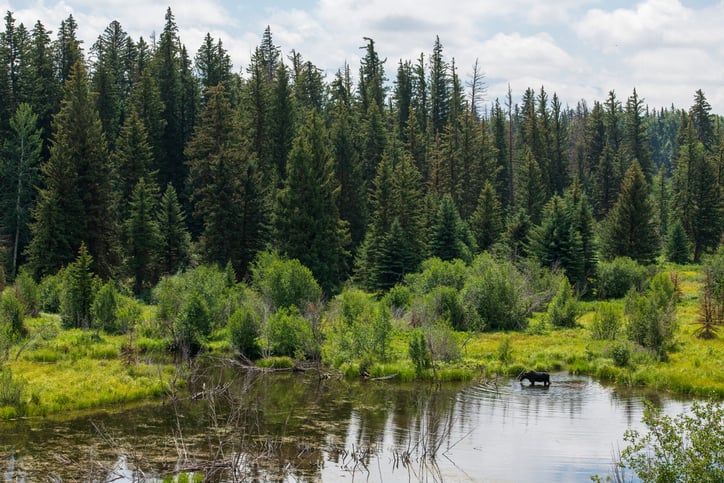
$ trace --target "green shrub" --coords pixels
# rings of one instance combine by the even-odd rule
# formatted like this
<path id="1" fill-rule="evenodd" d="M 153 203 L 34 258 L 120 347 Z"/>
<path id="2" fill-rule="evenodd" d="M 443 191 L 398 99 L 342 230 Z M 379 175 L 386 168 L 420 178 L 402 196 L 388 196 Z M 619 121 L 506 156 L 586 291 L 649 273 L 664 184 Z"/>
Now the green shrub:
<path id="1" fill-rule="evenodd" d="M 462 289 L 465 280 L 466 266 L 462 260 L 458 259 L 450 261 L 444 261 L 439 258 L 435 257 L 426 260 L 423 262 L 419 272 L 408 274 L 405 278 L 407 285 L 411 287 L 414 292 L 418 294 L 426 294 L 438 287 L 450 287 L 458 290 Z"/>
<path id="2" fill-rule="evenodd" d="M 627 367 L 631 359 L 631 351 L 628 344 L 623 342 L 620 342 L 613 345 L 610 349 L 610 354 L 614 362 L 617 367 Z"/>
<path id="3" fill-rule="evenodd" d="M 564 276 L 560 280 L 558 289 L 556 294 L 549 304 L 547 309 L 546 316 L 547 322 L 558 327 L 573 327 L 579 314 L 579 309 L 577 301 L 573 295 L 573 291 L 568 278 Z"/>
<path id="4" fill-rule="evenodd" d="M 311 352 L 313 337 L 312 331 L 310 326 L 306 319 L 300 315 L 299 310 L 294 306 L 281 309 L 269 317 L 267 321 L 267 344 L 272 355 L 293 357 L 298 358 L 304 358 Z"/>
<path id="5" fill-rule="evenodd" d="M 599 299 L 623 298 L 628 292 L 632 288 L 638 291 L 642 290 L 649 276 L 649 271 L 646 267 L 627 257 L 618 257 L 609 262 L 599 261 L 597 269 L 597 294 Z"/>
<path id="6" fill-rule="evenodd" d="M 598 305 L 590 326 L 591 337 L 595 340 L 615 340 L 620 332 L 622 315 L 621 310 L 614 304 L 607 302 L 600 302 Z"/>
<path id="7" fill-rule="evenodd" d="M 229 333 L 229 341 L 232 347 L 245 357 L 252 360 L 257 359 L 261 354 L 261 348 L 258 340 L 260 333 L 260 325 L 257 314 L 250 307 L 241 307 L 234 312 L 230 318 L 228 323 Z"/>
<path id="8" fill-rule="evenodd" d="M 511 363 L 513 359 L 512 356 L 512 347 L 511 340 L 509 336 L 503 337 L 498 345 L 497 352 L 498 359 L 503 365 L 507 365 Z"/>
<path id="9" fill-rule="evenodd" d="M 721 403 L 694 401 L 689 411 L 675 416 L 664 415 L 661 409 L 650 404 L 645 408 L 642 422 L 647 426 L 647 433 L 642 433 L 637 430 L 627 430 L 624 435 L 624 441 L 629 445 L 621 452 L 620 463 L 621 467 L 633 470 L 641 481 L 660 482 L 724 482 L 724 465 L 722 465 L 722 448 L 724 448 L 724 407 Z"/>
<path id="10" fill-rule="evenodd" d="M 645 294 L 641 295 L 633 291 L 630 292 L 626 299 L 624 311 L 628 317 L 627 332 L 629 339 L 645 348 L 650 349 L 663 358 L 666 351 L 672 343 L 677 327 L 675 311 L 676 294 L 673 283 L 667 274 L 661 273 L 655 276 Z"/>
<path id="11" fill-rule="evenodd" d="M 392 312 L 401 312 L 409 308 L 412 300 L 412 290 L 407 286 L 398 284 L 392 287 L 383 297 L 383 301 Z"/>
<path id="12" fill-rule="evenodd" d="M 22 269 L 15 280 L 15 294 L 24 307 L 26 314 L 34 317 L 38 315 L 39 307 L 39 289 L 38 285 L 29 273 Z"/>
<path id="13" fill-rule="evenodd" d="M 94 326 L 112 334 L 122 333 L 118 326 L 117 320 L 118 295 L 113 282 L 106 282 L 100 289 L 96 295 L 91 308 L 91 313 L 93 318 Z"/>
<path id="14" fill-rule="evenodd" d="M 470 319 L 467 323 L 469 330 L 477 330 L 490 329 L 495 330 L 524 329 L 527 324 L 526 316 L 529 307 L 529 303 L 525 296 L 526 283 L 522 276 L 512 263 L 505 261 L 497 261 L 488 254 L 484 253 L 475 258 L 469 270 L 469 274 L 461 293 L 463 304 Z"/>
<path id="15" fill-rule="evenodd" d="M 174 349 L 185 359 L 193 356 L 200 350 L 202 340 L 210 334 L 211 328 L 211 315 L 205 301 L 198 294 L 191 294 L 185 302 L 174 324 Z"/>
<path id="16" fill-rule="evenodd" d="M 449 325 L 441 323 L 434 326 L 429 329 L 429 344 L 431 351 L 431 356 L 435 361 L 450 362 L 459 360 L 461 356 L 460 347 L 455 333 Z"/>
<path id="17" fill-rule="evenodd" d="M 251 267 L 252 283 L 260 292 L 273 308 L 282 308 L 295 306 L 301 311 L 305 310 L 308 303 L 317 301 L 321 297 L 322 292 L 311 271 L 296 259 L 288 260 L 284 259 L 274 252 L 261 252 Z"/>
<path id="18" fill-rule="evenodd" d="M 126 333 L 135 328 L 142 321 L 142 309 L 140 304 L 132 298 L 120 295 L 117 300 L 116 316 L 115 320 L 116 326 L 117 333 Z"/>
<path id="19" fill-rule="evenodd" d="M 13 376 L 11 368 L 7 366 L 0 366 L 0 407 L 5 406 L 11 406 L 16 408 L 22 404 L 25 384 L 20 380 Z"/>
<path id="20" fill-rule="evenodd" d="M 0 301 L 0 325 L 5 326 L 4 335 L 8 338 L 8 342 L 12 343 L 14 341 L 25 335 L 26 331 L 24 324 L 25 310 L 22 304 L 15 294 L 11 289 L 6 289 L 2 294 Z"/>
<path id="21" fill-rule="evenodd" d="M 417 377 L 421 378 L 425 370 L 430 368 L 432 366 L 430 354 L 426 339 L 422 330 L 415 330 L 411 336 L 408 348 L 408 354 L 415 367 Z"/>
<path id="22" fill-rule="evenodd" d="M 60 310 L 62 287 L 63 271 L 61 271 L 53 275 L 48 275 L 41 280 L 39 286 L 39 307 L 41 311 L 52 313 L 58 313 Z"/>
<path id="23" fill-rule="evenodd" d="M 434 288 L 426 297 L 427 301 L 426 305 L 428 306 L 434 322 L 448 321 L 455 330 L 463 331 L 468 329 L 466 321 L 466 314 L 462 304 L 459 290 L 449 286 L 440 286 Z"/>

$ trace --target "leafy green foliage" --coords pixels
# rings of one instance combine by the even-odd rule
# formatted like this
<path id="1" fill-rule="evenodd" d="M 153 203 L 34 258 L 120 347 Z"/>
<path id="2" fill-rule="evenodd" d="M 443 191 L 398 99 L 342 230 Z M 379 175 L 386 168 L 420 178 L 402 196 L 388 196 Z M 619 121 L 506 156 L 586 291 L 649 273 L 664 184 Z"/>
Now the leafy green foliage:
<path id="1" fill-rule="evenodd" d="M 622 314 L 620 309 L 615 305 L 609 302 L 600 302 L 597 306 L 590 326 L 591 338 L 595 340 L 616 340 L 622 328 Z"/>
<path id="2" fill-rule="evenodd" d="M 561 278 L 556 294 L 549 304 L 547 309 L 546 316 L 547 321 L 554 326 L 561 327 L 573 327 L 579 314 L 578 303 L 573 294 L 571 286 L 566 277 Z"/>
<path id="3" fill-rule="evenodd" d="M 313 335 L 310 325 L 295 306 L 290 306 L 282 308 L 270 316 L 266 321 L 267 326 L 265 335 L 265 341 L 261 344 L 270 350 L 270 354 L 277 356 L 287 356 L 297 358 L 305 358 L 311 351 L 313 340 Z"/>
<path id="4" fill-rule="evenodd" d="M 409 342 L 408 351 L 409 356 L 415 367 L 416 375 L 419 379 L 424 373 L 424 371 L 432 366 L 430 354 L 424 333 L 420 330 L 416 330 L 412 334 Z"/>
<path id="5" fill-rule="evenodd" d="M 676 295 L 673 283 L 667 274 L 660 273 L 655 275 L 645 293 L 641 295 L 632 290 L 627 297 L 624 312 L 628 316 L 627 333 L 630 340 L 657 353 L 661 358 L 665 357 L 665 353 L 671 345 L 677 328 L 675 311 Z"/>
<path id="6" fill-rule="evenodd" d="M 273 308 L 286 308 L 294 306 L 301 310 L 305 310 L 308 303 L 317 301 L 322 295 L 321 290 L 310 270 L 295 259 L 289 260 L 283 258 L 275 252 L 261 252 L 252 266 L 252 283 Z"/>
<path id="7" fill-rule="evenodd" d="M 332 363 L 338 365 L 344 362 L 358 360 L 384 360 L 387 356 L 389 341 L 392 329 L 389 309 L 383 304 L 372 299 L 370 295 L 355 289 L 347 289 L 337 296 L 331 304 L 327 324 L 326 356 L 332 358 Z"/>
<path id="8" fill-rule="evenodd" d="M 118 328 L 116 322 L 118 303 L 118 294 L 115 287 L 112 282 L 108 282 L 101 287 L 96 295 L 91 307 L 91 312 L 95 326 L 109 333 L 118 333 Z"/>
<path id="9" fill-rule="evenodd" d="M 624 436 L 624 440 L 628 445 L 621 454 L 620 466 L 632 469 L 642 481 L 661 482 L 685 481 L 690 482 L 716 482 L 724 480 L 724 468 L 721 463 L 721 456 L 724 451 L 724 427 L 721 423 L 724 419 L 724 408 L 720 403 L 694 401 L 689 412 L 673 416 L 663 414 L 661 409 L 650 404 L 645 409 L 642 421 L 647 426 L 647 432 L 642 433 L 637 430 L 628 430 Z"/>
<path id="10" fill-rule="evenodd" d="M 597 270 L 597 294 L 599 299 L 607 299 L 624 297 L 631 288 L 639 291 L 642 290 L 649 276 L 649 270 L 635 261 L 627 257 L 618 257 L 609 262 L 600 261 Z"/>
<path id="11" fill-rule="evenodd" d="M 470 309 L 472 317 L 468 327 L 472 330 L 498 330 L 523 329 L 527 324 L 526 317 L 529 306 L 525 296 L 525 287 L 526 283 L 521 273 L 509 262 L 495 260 L 490 255 L 483 253 L 474 259 L 464 286 L 461 293 L 463 304 Z"/>
<path id="12" fill-rule="evenodd" d="M 257 358 L 261 355 L 261 348 L 259 343 L 260 329 L 260 324 L 256 312 L 247 306 L 242 306 L 231 315 L 228 325 L 229 335 L 229 340 L 233 348 L 238 351 L 240 355 L 249 359 L 253 360 Z"/>
<path id="13" fill-rule="evenodd" d="M 25 309 L 20 301 L 12 290 L 6 290 L 1 294 L 0 301 L 0 329 L 0 333 L 7 338 L 7 342 L 12 342 L 17 340 L 25 335 L 25 328 L 24 324 L 25 314 Z"/>

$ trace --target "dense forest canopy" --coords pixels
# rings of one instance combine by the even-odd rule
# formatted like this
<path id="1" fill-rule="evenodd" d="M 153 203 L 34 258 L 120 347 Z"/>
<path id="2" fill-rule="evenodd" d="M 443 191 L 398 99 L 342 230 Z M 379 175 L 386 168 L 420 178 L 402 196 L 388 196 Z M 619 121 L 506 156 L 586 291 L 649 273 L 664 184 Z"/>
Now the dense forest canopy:
<path id="1" fill-rule="evenodd" d="M 372 292 L 392 287 L 430 256 L 468 261 L 484 249 L 511 258 L 533 256 L 543 265 L 562 269 L 580 291 L 594 273 L 597 260 L 626 256 L 647 264 L 661 255 L 678 262 L 697 261 L 720 244 L 724 158 L 723 128 L 701 89 L 693 93 L 691 108 L 649 108 L 635 87 L 628 93 L 609 92 L 607 98 L 568 106 L 543 86 L 525 89 L 518 103 L 510 90 L 504 99 L 485 100 L 485 77 L 477 63 L 470 79 L 461 79 L 453 56 L 447 53 L 440 38 L 432 39 L 430 52 L 392 66 L 380 57 L 374 39 L 360 38 L 364 54 L 359 66 L 342 65 L 331 79 L 294 48 L 285 57 L 267 27 L 247 66 L 234 67 L 221 40 L 208 35 L 195 51 L 184 44 L 170 8 L 160 34 L 150 40 L 130 38 L 118 22 L 113 22 L 87 47 L 77 38 L 78 25 L 71 14 L 54 33 L 39 21 L 31 27 L 19 24 L 8 11 L 0 37 L 0 248 L 3 278 L 13 279 L 21 267 L 37 278 L 55 273 L 87 250 L 100 277 L 126 281 L 140 294 L 166 275 L 200 263 L 230 264 L 239 279 L 247 278 L 256 254 L 269 247 L 309 268 L 325 293 L 333 293 L 349 278 Z"/>

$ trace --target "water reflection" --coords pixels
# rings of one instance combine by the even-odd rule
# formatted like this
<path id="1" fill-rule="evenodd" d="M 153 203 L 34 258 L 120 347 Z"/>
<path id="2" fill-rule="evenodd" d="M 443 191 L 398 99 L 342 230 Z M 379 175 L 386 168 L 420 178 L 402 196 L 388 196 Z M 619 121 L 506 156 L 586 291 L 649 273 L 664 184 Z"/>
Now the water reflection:
<path id="1" fill-rule="evenodd" d="M 549 388 L 502 380 L 496 387 L 480 383 L 441 385 L 323 380 L 309 375 L 245 372 L 233 367 L 204 367 L 189 380 L 189 393 L 200 395 L 197 399 L 186 397 L 114 411 L 100 411 L 68 419 L 35 419 L 0 423 L 0 472 L 6 481 L 38 481 L 51 477 L 66 480 L 105 481 L 155 480 L 181 471 L 202 472 L 212 481 L 228 481 L 237 478 L 250 481 L 337 481 L 350 478 L 378 481 L 588 481 L 590 474 L 608 474 L 612 454 L 627 427 L 640 425 L 643 406 L 641 394 L 601 385 L 588 378 L 556 374 Z M 684 411 L 686 403 L 646 395 L 669 413 Z"/>

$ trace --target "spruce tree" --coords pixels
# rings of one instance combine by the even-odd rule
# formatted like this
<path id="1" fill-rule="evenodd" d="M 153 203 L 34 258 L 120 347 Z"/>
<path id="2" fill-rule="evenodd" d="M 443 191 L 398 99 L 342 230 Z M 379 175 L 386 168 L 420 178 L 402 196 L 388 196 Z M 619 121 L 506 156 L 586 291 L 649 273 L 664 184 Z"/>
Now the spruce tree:
<path id="1" fill-rule="evenodd" d="M 495 243 L 499 241 L 503 229 L 502 208 L 501 204 L 498 199 L 496 191 L 489 179 L 485 184 L 480 194 L 476 208 L 469 220 L 469 224 L 477 245 L 480 250 L 487 250 Z"/>
<path id="2" fill-rule="evenodd" d="M 112 158 L 115 166 L 115 188 L 118 206 L 117 214 L 121 220 L 125 220 L 128 214 L 128 208 L 132 195 L 140 179 L 144 178 L 149 182 L 154 182 L 156 171 L 152 170 L 153 160 L 152 148 L 148 140 L 147 129 L 133 107 L 130 113 L 121 129 Z"/>
<path id="3" fill-rule="evenodd" d="M 542 177 L 541 169 L 530 148 L 524 149 L 524 157 L 518 171 L 516 185 L 516 206 L 524 211 L 528 218 L 534 223 L 538 223 L 540 219 L 542 210 L 546 200 L 546 187 Z"/>
<path id="4" fill-rule="evenodd" d="M 665 251 L 666 259 L 674 263 L 685 264 L 689 262 L 689 241 L 683 226 L 679 220 L 676 220 L 672 225 L 669 231 L 666 235 Z"/>
<path id="5" fill-rule="evenodd" d="M 287 163 L 287 175 L 283 189 L 278 193 L 274 214 L 275 239 L 280 251 L 290 258 L 297 259 L 310 269 L 325 292 L 330 293 L 338 287 L 345 275 L 344 258 L 349 236 L 346 225 L 340 219 L 336 201 L 339 191 L 339 186 L 335 176 L 332 156 L 328 147 L 327 132 L 320 116 L 316 111 L 311 111 L 295 140 Z"/>
<path id="6" fill-rule="evenodd" d="M 157 259 L 159 275 L 172 275 L 183 269 L 188 265 L 191 254 L 191 238 L 185 223 L 186 217 L 179 201 L 174 187 L 169 182 L 160 200 L 156 217 L 159 234 L 159 243 Z"/>
<path id="7" fill-rule="evenodd" d="M 242 134 L 223 84 L 209 89 L 207 93 L 207 103 L 202 113 L 200 123 L 186 150 L 190 171 L 188 184 L 191 190 L 191 198 L 194 208 L 194 215 L 203 227 L 200 239 L 202 254 L 207 261 L 223 265 L 230 261 L 237 274 L 245 274 L 252 259 L 266 241 L 267 212 L 266 207 L 266 197 L 263 192 L 255 158 Z"/>
<path id="8" fill-rule="evenodd" d="M 134 293 L 139 294 L 156 281 L 157 261 L 161 236 L 156 216 L 159 188 L 152 182 L 148 184 L 142 176 L 137 183 L 130 197 L 128 218 L 124 222 L 124 238 L 123 236 L 126 272 L 133 278 L 133 287 Z"/>
<path id="9" fill-rule="evenodd" d="M 642 263 L 649 263 L 653 262 L 658 253 L 659 243 L 653 219 L 653 212 L 649 200 L 647 182 L 637 162 L 634 162 L 625 174 L 618 199 L 603 223 L 601 238 L 601 251 L 604 258 L 610 260 L 616 257 L 629 257 Z"/>
<path id="10" fill-rule="evenodd" d="M 431 256 L 437 257 L 445 261 L 450 261 L 454 259 L 459 259 L 467 262 L 471 261 L 475 248 L 469 228 L 465 222 L 461 219 L 450 195 L 446 193 L 439 202 L 430 232 L 428 244 L 428 250 Z"/>
<path id="11" fill-rule="evenodd" d="M 59 268 L 71 262 L 83 240 L 95 261 L 97 273 L 106 277 L 115 263 L 115 246 L 116 228 L 112 214 L 111 172 L 105 140 L 100 120 L 90 92 L 86 72 L 82 64 L 77 63 L 64 87 L 64 95 L 61 110 L 54 118 L 53 141 L 50 152 L 50 158 L 42 167 L 44 188 L 39 191 L 37 204 L 31 229 L 33 237 L 28 249 L 31 264 L 37 275 L 53 273 Z"/>
<path id="12" fill-rule="evenodd" d="M 14 277 L 20 264 L 23 260 L 22 255 L 30 237 L 29 229 L 30 213 L 35 201 L 42 147 L 41 131 L 37 126 L 38 118 L 29 104 L 21 103 L 9 123 L 10 135 L 4 140 L 0 157 L 0 236 L 9 237 L 11 248 L 9 263 L 9 274 Z"/>

